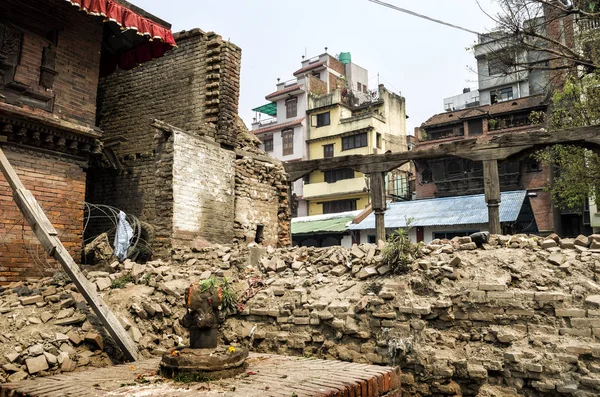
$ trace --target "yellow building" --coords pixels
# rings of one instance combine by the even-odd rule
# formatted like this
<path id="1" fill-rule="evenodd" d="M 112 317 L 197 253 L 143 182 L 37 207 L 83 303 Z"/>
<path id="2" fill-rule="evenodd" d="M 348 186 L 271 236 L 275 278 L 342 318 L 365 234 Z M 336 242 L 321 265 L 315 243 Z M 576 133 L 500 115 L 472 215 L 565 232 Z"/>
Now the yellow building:
<path id="1" fill-rule="evenodd" d="M 359 154 L 361 155 L 403 151 L 407 151 L 406 134 L 406 115 L 404 98 L 387 90 L 381 84 L 376 92 L 359 91 L 342 88 L 320 95 L 309 94 L 307 111 L 308 119 L 308 136 L 307 143 L 309 159 L 316 159 Z M 315 171 L 305 178 L 303 187 L 304 199 L 308 201 L 308 215 L 314 215 L 364 209 L 369 205 L 368 180 L 362 173 L 347 169 L 338 169 L 327 171 Z M 389 185 L 407 186 L 397 182 L 398 172 L 390 174 Z M 403 187 L 396 194 L 401 195 L 409 190 Z M 400 174 L 406 175 L 407 170 L 399 170 Z"/>

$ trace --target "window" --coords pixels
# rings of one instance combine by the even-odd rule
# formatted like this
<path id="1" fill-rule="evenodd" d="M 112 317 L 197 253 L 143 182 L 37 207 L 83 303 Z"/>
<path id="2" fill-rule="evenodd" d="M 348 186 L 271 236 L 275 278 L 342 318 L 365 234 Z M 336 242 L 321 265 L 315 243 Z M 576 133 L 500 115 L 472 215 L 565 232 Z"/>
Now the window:
<path id="1" fill-rule="evenodd" d="M 368 235 L 367 238 L 368 241 L 366 241 L 370 244 L 376 244 L 376 236 L 374 235 Z"/>
<path id="2" fill-rule="evenodd" d="M 422 184 L 427 184 L 433 182 L 432 172 L 429 168 L 425 168 L 421 174 L 421 180 Z"/>
<path id="3" fill-rule="evenodd" d="M 367 132 L 364 133 L 348 136 L 342 138 L 342 150 L 348 150 L 367 146 Z"/>
<path id="4" fill-rule="evenodd" d="M 323 157 L 325 158 L 329 158 L 334 157 L 334 145 L 332 144 L 326 144 L 328 145 L 323 145 Z"/>
<path id="5" fill-rule="evenodd" d="M 381 147 L 382 149 L 381 135 L 382 134 L 378 133 L 376 135 L 376 147 L 380 149 Z"/>
<path id="6" fill-rule="evenodd" d="M 297 115 L 297 98 L 295 97 L 289 99 L 285 101 L 286 111 L 286 118 L 290 118 L 298 116 Z"/>
<path id="7" fill-rule="evenodd" d="M 492 92 L 491 97 L 491 103 L 493 104 L 499 102 L 501 102 L 514 99 L 513 98 L 513 89 L 512 87 L 509 87 L 501 89 Z"/>
<path id="8" fill-rule="evenodd" d="M 282 154 L 285 155 L 289 155 L 293 154 L 293 139 L 294 133 L 292 129 L 288 129 L 290 130 L 286 130 L 282 131 Z"/>
<path id="9" fill-rule="evenodd" d="M 492 58 L 494 59 L 488 59 L 488 74 L 489 76 L 502 74 L 507 72 L 507 66 L 501 59 L 497 58 Z"/>
<path id="10" fill-rule="evenodd" d="M 354 178 L 354 169 L 346 168 L 342 169 L 323 171 L 325 182 L 330 183 L 334 183 L 340 180 L 350 179 Z"/>
<path id="11" fill-rule="evenodd" d="M 273 151 L 273 139 L 271 138 L 267 139 L 266 138 L 263 142 L 264 146 L 264 150 L 267 152 L 269 152 Z"/>
<path id="12" fill-rule="evenodd" d="M 528 161 L 525 163 L 526 167 L 526 172 L 540 172 L 541 170 L 541 166 L 539 162 L 532 160 L 530 161 Z"/>
<path id="13" fill-rule="evenodd" d="M 448 174 L 453 175 L 461 174 L 462 173 L 462 169 L 461 164 L 457 161 L 452 161 L 447 164 L 447 168 Z"/>
<path id="14" fill-rule="evenodd" d="M 483 126 L 482 119 L 478 119 L 474 120 L 469 120 L 468 123 L 468 132 L 469 136 L 475 136 L 482 135 L 483 133 Z"/>
<path id="15" fill-rule="evenodd" d="M 325 202 L 322 203 L 323 207 L 323 213 L 325 214 L 336 213 L 341 212 L 352 211 L 356 210 L 356 199 L 350 199 L 346 200 L 341 200 Z"/>
<path id="16" fill-rule="evenodd" d="M 326 112 L 326 113 L 317 114 L 316 117 L 316 127 L 320 127 L 330 125 L 330 112 Z"/>
<path id="17" fill-rule="evenodd" d="M 358 92 L 362 92 L 362 84 L 359 82 L 357 82 L 357 88 Z"/>

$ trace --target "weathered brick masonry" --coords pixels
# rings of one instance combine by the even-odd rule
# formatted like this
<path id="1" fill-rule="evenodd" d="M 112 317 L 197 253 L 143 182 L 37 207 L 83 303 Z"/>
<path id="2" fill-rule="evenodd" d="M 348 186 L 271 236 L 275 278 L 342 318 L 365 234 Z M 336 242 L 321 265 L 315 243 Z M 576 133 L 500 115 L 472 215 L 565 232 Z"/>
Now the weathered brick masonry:
<path id="1" fill-rule="evenodd" d="M 87 165 L 87 157 L 93 148 L 94 137 L 100 134 L 93 129 L 95 118 L 96 87 L 99 77 L 103 24 L 102 19 L 88 16 L 80 12 L 65 1 L 51 0 L 36 2 L 21 0 L 4 0 L 0 6 L 0 29 L 4 29 L 5 37 L 17 37 L 17 44 L 8 50 L 8 63 L 17 56 L 14 68 L 9 70 L 0 83 L 0 133 L 7 141 L 2 148 L 27 189 L 31 190 L 55 227 L 62 242 L 75 258 L 79 259 L 83 230 L 85 179 L 84 169 Z M 57 264 L 48 260 L 12 198 L 12 191 L 0 173 L 0 283 L 6 283 L 29 277 L 46 275 Z M 50 87 L 44 86 L 41 72 L 44 54 L 49 48 L 55 51 L 54 77 Z"/>
<path id="2" fill-rule="evenodd" d="M 156 254 L 165 256 L 170 248 L 211 243 L 249 242 L 255 239 L 258 226 L 262 224 L 266 241 L 276 245 L 278 234 L 283 233 L 284 241 L 287 228 L 287 198 L 282 197 L 285 187 L 282 166 L 266 156 L 248 161 L 241 149 L 260 157 L 257 142 L 248 141 L 246 129 L 238 115 L 239 81 L 241 50 L 215 34 L 195 30 L 175 34 L 179 46 L 165 57 L 148 63 L 135 70 L 116 73 L 101 80 L 98 99 L 98 120 L 107 140 L 122 140 L 115 150 L 126 170 L 109 172 L 103 168 L 92 169 L 88 181 L 88 201 L 112 205 L 141 218 L 155 227 L 155 241 L 151 244 Z"/>
<path id="3" fill-rule="evenodd" d="M 74 161 L 70 162 L 59 157 L 26 150 L 8 150 L 4 151 L 26 188 L 31 190 L 55 227 L 64 245 L 76 259 L 80 253 L 83 223 L 83 205 L 85 186 L 85 174 L 80 164 Z M 42 248 L 12 198 L 12 191 L 5 180 L 0 175 L 0 282 L 5 283 L 15 281 L 27 277 L 47 275 L 52 269 L 38 266 L 46 263 Z M 32 257 L 38 255 L 37 267 Z"/>

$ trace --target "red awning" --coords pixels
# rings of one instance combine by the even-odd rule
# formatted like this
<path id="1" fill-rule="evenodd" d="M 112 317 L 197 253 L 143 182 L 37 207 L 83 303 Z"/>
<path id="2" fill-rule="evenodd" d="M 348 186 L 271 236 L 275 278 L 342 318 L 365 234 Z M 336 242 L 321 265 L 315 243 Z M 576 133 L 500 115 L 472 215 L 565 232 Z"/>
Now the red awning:
<path id="1" fill-rule="evenodd" d="M 138 14 L 113 0 L 64 0 L 88 14 L 103 17 L 106 22 L 113 22 L 120 26 L 121 30 L 135 30 L 137 34 L 148 38 L 148 41 L 122 54 L 107 64 L 103 65 L 103 74 L 107 74 L 114 70 L 117 65 L 122 69 L 130 69 L 149 60 L 163 56 L 165 52 L 177 46 L 171 30 L 153 21 Z"/>

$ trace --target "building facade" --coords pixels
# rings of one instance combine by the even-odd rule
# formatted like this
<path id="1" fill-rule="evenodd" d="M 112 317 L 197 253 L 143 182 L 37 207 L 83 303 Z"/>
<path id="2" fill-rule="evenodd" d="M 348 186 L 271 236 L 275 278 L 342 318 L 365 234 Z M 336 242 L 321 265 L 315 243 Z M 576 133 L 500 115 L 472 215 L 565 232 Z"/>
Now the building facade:
<path id="1" fill-rule="evenodd" d="M 106 1 L 84 2 L 82 7 L 75 7 L 67 0 L 3 0 L 0 4 L 0 145 L 27 189 L 31 190 L 57 231 L 62 243 L 76 259 L 80 257 L 84 224 L 84 200 L 86 192 L 86 173 L 91 159 L 101 151 L 100 139 L 104 133 L 96 121 L 97 89 L 101 76 L 109 74 L 117 68 L 130 68 L 161 55 L 175 45 L 169 24 L 126 2 L 112 1 L 113 7 L 108 11 Z M 58 264 L 47 259 L 12 198 L 12 191 L 0 173 L 0 283 L 50 274 Z M 102 6 L 109 15 L 100 15 Z"/>
<path id="2" fill-rule="evenodd" d="M 274 157 L 283 161 L 295 161 L 354 154 L 367 154 L 407 150 L 406 137 L 406 115 L 404 98 L 387 90 L 382 85 L 373 90 L 368 89 L 369 76 L 367 70 L 352 62 L 349 53 L 343 53 L 337 58 L 326 53 L 316 57 L 304 60 L 300 69 L 293 73 L 296 79 L 278 83 L 276 91 L 266 96 L 270 103 L 256 108 L 257 116 L 252 126 L 252 131 L 262 142 L 262 147 Z M 317 171 L 294 183 L 293 192 L 296 199 L 295 216 L 315 215 L 364 209 L 369 206 L 368 191 L 368 182 L 363 174 L 345 169 L 323 172 Z M 409 195 L 407 170 L 399 170 L 388 175 L 388 187 L 391 194 L 404 199 Z"/>

